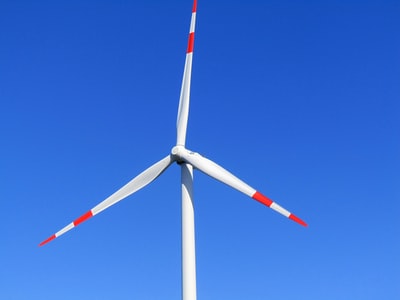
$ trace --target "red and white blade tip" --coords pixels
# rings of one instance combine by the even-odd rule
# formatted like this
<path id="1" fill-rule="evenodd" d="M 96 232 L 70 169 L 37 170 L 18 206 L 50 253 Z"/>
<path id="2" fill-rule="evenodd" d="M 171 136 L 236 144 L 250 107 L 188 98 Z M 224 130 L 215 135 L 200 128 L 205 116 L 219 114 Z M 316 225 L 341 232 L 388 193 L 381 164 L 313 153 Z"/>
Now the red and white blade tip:
<path id="1" fill-rule="evenodd" d="M 303 220 L 296 216 L 277 204 L 277 203 L 273 201 L 266 196 L 257 191 L 256 191 L 252 197 L 254 199 L 276 211 L 301 225 L 307 227 L 308 225 Z"/>
<path id="2" fill-rule="evenodd" d="M 39 244 L 39 246 L 42 246 L 53 240 L 66 232 L 77 226 L 90 218 L 94 215 L 91 210 L 90 210 L 75 220 L 71 223 L 55 234 L 50 237 Z"/>
<path id="3" fill-rule="evenodd" d="M 197 6 L 197 0 L 194 0 L 192 12 L 192 18 L 189 35 L 187 51 L 186 53 L 189 54 L 189 53 L 193 53 L 194 45 L 194 31 L 195 21 L 195 17 Z"/>

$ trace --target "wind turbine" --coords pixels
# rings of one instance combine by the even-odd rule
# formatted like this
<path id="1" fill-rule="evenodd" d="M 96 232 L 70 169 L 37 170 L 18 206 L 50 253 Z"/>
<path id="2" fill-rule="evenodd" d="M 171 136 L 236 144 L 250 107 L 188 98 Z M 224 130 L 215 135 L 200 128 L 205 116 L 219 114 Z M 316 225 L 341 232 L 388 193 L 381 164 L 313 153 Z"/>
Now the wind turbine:
<path id="1" fill-rule="evenodd" d="M 305 222 L 284 208 L 241 180 L 231 173 L 214 162 L 206 158 L 195 152 L 188 150 L 185 146 L 189 107 L 192 62 L 194 45 L 194 37 L 196 16 L 197 0 L 194 0 L 191 19 L 187 50 L 180 96 L 179 106 L 177 120 L 177 140 L 176 145 L 172 148 L 171 153 L 141 173 L 116 192 L 50 237 L 39 244 L 40 247 L 60 236 L 85 221 L 146 186 L 153 181 L 165 171 L 169 166 L 175 162 L 181 167 L 182 209 L 182 296 L 183 300 L 196 300 L 195 243 L 194 217 L 193 196 L 192 190 L 193 180 L 193 169 L 196 169 L 225 184 L 241 192 L 267 206 L 286 217 L 304 226 L 308 226 Z"/>

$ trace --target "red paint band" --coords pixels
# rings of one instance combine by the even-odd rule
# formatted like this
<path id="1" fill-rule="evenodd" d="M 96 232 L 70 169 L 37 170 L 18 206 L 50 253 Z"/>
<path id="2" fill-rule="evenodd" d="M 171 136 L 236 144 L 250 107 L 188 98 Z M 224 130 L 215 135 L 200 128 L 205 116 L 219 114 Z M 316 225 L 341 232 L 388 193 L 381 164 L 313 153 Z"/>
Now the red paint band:
<path id="1" fill-rule="evenodd" d="M 90 211 L 89 211 L 83 215 L 82 216 L 78 218 L 73 222 L 74 226 L 77 226 L 81 223 L 87 220 L 88 219 L 93 216 L 92 212 Z"/>
<path id="2" fill-rule="evenodd" d="M 194 0 L 192 11 L 194 14 L 196 12 L 197 6 L 197 0 Z"/>
<path id="3" fill-rule="evenodd" d="M 262 194 L 258 192 L 256 192 L 252 197 L 252 198 L 269 207 L 272 205 L 273 201 L 267 197 Z"/>
<path id="4" fill-rule="evenodd" d="M 292 214 L 289 215 L 289 219 L 290 219 L 302 225 L 303 226 L 307 227 L 308 225 L 302 220 L 296 216 Z"/>
<path id="5" fill-rule="evenodd" d="M 187 53 L 191 53 L 193 52 L 194 42 L 194 32 L 191 32 L 189 36 L 188 46 L 187 51 Z"/>
<path id="6" fill-rule="evenodd" d="M 47 239 L 39 244 L 39 246 L 42 246 L 51 241 L 55 239 L 56 237 L 56 235 L 53 235 Z"/>

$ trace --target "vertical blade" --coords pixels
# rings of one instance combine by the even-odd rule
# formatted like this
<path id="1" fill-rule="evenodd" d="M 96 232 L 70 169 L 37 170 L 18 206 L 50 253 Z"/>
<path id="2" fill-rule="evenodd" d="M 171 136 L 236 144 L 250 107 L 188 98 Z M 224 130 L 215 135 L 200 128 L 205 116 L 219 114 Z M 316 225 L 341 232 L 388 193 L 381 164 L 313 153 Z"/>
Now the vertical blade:
<path id="1" fill-rule="evenodd" d="M 177 145 L 185 146 L 187 125 L 188 119 L 189 109 L 191 77 L 192 63 L 193 52 L 194 44 L 194 40 L 195 24 L 196 16 L 197 0 L 194 0 L 190 27 L 187 50 L 182 83 L 181 89 L 177 120 Z"/>

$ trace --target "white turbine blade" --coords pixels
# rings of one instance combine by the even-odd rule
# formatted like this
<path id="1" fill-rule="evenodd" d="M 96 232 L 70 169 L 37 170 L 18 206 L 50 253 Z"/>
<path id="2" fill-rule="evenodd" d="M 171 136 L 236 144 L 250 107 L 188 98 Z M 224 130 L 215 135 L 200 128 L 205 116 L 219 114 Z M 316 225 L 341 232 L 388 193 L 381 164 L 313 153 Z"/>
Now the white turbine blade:
<path id="1" fill-rule="evenodd" d="M 220 166 L 214 162 L 204 157 L 197 153 L 194 153 L 185 149 L 181 149 L 179 153 L 180 158 L 202 172 L 224 183 L 256 200 L 281 214 L 290 219 L 304 226 L 308 226 L 305 222 L 276 203 L 253 188 L 241 180 L 231 173 Z"/>
<path id="2" fill-rule="evenodd" d="M 174 161 L 174 158 L 170 155 L 169 155 L 153 165 L 147 169 L 137 176 L 124 186 L 116 192 L 100 203 L 96 206 L 50 237 L 38 245 L 42 246 L 82 223 L 88 219 L 106 209 L 112 205 L 120 201 L 149 184 L 165 171 Z"/>
<path id="3" fill-rule="evenodd" d="M 177 119 L 177 145 L 185 145 L 187 125 L 188 120 L 189 108 L 191 78 L 192 62 L 194 42 L 195 22 L 196 18 L 196 14 L 197 0 L 194 0 L 188 41 L 188 45 L 187 50 L 182 83 L 180 97 Z"/>

